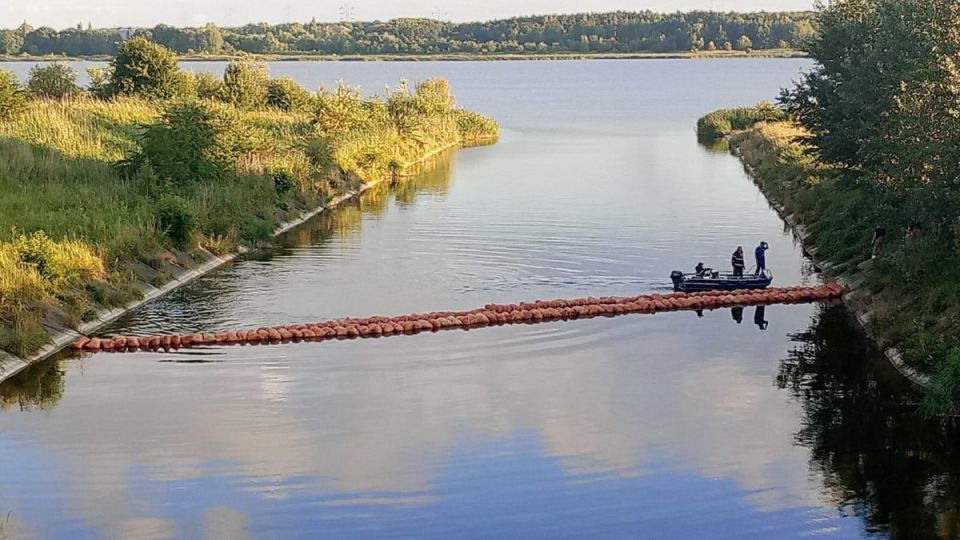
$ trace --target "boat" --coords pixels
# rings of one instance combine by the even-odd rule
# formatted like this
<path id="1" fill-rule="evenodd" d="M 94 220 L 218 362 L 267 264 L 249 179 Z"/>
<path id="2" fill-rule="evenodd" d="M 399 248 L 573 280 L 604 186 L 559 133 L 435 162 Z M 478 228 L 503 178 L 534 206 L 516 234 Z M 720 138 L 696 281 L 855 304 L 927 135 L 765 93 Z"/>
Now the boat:
<path id="1" fill-rule="evenodd" d="M 748 272 L 741 276 L 736 276 L 732 273 L 720 272 L 707 269 L 701 273 L 686 273 L 679 271 L 673 271 L 670 276 L 674 286 L 674 290 L 678 292 L 694 292 L 720 290 L 766 289 L 772 283 L 773 275 L 771 271 L 767 269 L 759 273 Z"/>

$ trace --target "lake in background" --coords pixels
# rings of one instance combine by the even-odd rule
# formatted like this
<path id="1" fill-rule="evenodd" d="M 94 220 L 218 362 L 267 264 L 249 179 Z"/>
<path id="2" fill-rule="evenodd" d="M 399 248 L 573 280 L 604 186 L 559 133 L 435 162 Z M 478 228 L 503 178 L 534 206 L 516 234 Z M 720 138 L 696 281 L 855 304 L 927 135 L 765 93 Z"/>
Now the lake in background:
<path id="1" fill-rule="evenodd" d="M 866 343 L 843 309 L 807 305 L 635 316 L 358 341 L 63 358 L 37 367 L 0 388 L 0 537 L 383 537 L 617 537 L 676 538 L 946 536 L 959 531 L 956 436 L 916 417 L 913 389 Z M 768 263 L 779 287 L 818 283 L 811 266 L 735 157 L 697 145 L 694 122 L 707 111 L 771 98 L 811 63 L 802 59 L 557 61 L 553 62 L 271 63 L 271 75 L 292 77 L 311 89 L 343 80 L 373 94 L 403 78 L 447 77 L 461 106 L 495 117 L 504 128 L 498 145 L 451 153 L 419 177 L 393 188 L 381 187 L 285 236 L 277 249 L 237 262 L 127 316 L 108 331 L 127 333 L 205 332 L 337 318 L 473 308 L 489 303 L 668 291 L 670 270 L 691 269 L 698 261 L 725 269 L 734 248 L 769 241 Z M 221 73 L 225 64 L 196 62 L 185 69 Z M 3 64 L 25 77 L 30 63 Z"/>

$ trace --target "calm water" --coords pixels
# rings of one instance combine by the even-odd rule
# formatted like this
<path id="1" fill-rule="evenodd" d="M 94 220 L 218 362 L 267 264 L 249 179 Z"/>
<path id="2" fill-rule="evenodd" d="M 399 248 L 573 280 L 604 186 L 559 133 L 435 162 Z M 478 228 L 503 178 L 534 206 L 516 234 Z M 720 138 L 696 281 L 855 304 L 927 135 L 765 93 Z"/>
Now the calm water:
<path id="1" fill-rule="evenodd" d="M 841 308 L 780 306 L 767 309 L 641 316 L 349 342 L 68 358 L 42 365 L 0 388 L 0 538 L 39 537 L 585 537 L 674 538 L 952 536 L 960 531 L 957 436 L 918 419 L 910 387 L 864 343 Z M 415 181 L 369 193 L 360 201 L 284 237 L 280 248 L 232 265 L 124 318 L 111 332 L 209 331 L 338 317 L 465 308 L 496 302 L 666 290 L 669 271 L 702 262 L 723 267 L 735 246 L 770 242 L 768 261 L 779 285 L 814 284 L 818 278 L 734 157 L 698 147 L 692 126 L 701 114 L 721 106 L 746 105 L 776 94 L 807 63 L 793 60 L 470 63 L 283 63 L 270 66 L 274 75 L 292 75 L 310 88 L 344 79 L 373 92 L 402 78 L 449 77 L 462 105 L 495 116 L 503 125 L 503 139 L 496 146 L 455 152 Z M 222 64 L 188 64 L 191 69 L 222 70 Z"/>

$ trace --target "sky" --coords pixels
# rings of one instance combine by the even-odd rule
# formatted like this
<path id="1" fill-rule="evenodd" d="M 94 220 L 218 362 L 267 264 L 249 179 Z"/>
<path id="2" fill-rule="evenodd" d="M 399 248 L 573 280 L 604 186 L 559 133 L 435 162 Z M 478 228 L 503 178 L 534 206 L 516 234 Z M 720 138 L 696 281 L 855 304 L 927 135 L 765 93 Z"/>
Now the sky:
<path id="1" fill-rule="evenodd" d="M 461 21 L 486 20 L 521 15 L 623 10 L 637 11 L 646 9 L 669 12 L 699 9 L 711 9 L 729 11 L 767 11 L 812 9 L 813 0 L 483 0 L 444 1 L 436 0 L 183 0 L 0 0 L 0 27 L 15 27 L 25 20 L 34 26 L 51 26 L 58 29 L 90 22 L 96 27 L 151 26 L 162 23 L 180 26 L 196 26 L 211 22 L 224 26 L 237 26 L 253 22 L 275 23 L 293 21 L 334 21 L 342 19 L 343 5 L 348 5 L 353 20 L 384 20 L 399 17 L 430 17 Z"/>

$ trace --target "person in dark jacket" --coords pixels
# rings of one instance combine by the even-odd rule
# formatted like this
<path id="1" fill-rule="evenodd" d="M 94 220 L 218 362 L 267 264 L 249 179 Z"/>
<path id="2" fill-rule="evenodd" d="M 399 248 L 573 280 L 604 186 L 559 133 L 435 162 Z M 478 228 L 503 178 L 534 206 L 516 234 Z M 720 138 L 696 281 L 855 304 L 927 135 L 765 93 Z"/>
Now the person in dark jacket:
<path id="1" fill-rule="evenodd" d="M 765 261 L 765 252 L 769 247 L 766 242 L 762 242 L 755 248 L 756 274 L 758 275 L 762 274 L 766 270 Z"/>
<path id="2" fill-rule="evenodd" d="M 731 262 L 733 269 L 733 275 L 736 277 L 742 277 L 743 275 L 745 266 L 743 249 L 742 246 L 738 246 L 732 257 Z"/>

